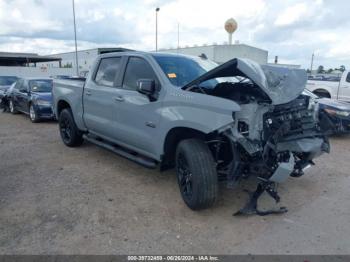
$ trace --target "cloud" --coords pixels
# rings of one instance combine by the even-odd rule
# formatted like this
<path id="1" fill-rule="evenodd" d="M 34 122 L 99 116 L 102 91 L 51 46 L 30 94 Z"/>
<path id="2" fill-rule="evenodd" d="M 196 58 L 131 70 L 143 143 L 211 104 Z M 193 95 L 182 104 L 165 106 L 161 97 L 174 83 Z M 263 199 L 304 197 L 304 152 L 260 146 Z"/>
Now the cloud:
<path id="1" fill-rule="evenodd" d="M 303 18 L 307 13 L 308 7 L 306 3 L 299 3 L 295 5 L 287 8 L 279 15 L 278 16 L 275 22 L 275 25 L 278 26 L 283 26 L 290 25 L 294 23 Z"/>
<path id="2" fill-rule="evenodd" d="M 227 34 L 224 29 L 224 22 L 232 16 L 238 21 L 238 29 L 233 36 L 235 40 L 268 50 L 271 59 L 278 54 L 280 62 L 300 64 L 305 67 L 309 67 L 311 54 L 315 51 L 315 64 L 321 64 L 334 67 L 344 63 L 350 65 L 349 35 L 350 22 L 348 18 L 349 2 L 338 0 L 327 1 L 317 0 L 312 2 L 304 0 L 221 0 L 211 1 L 189 0 L 75 0 L 79 49 L 91 48 L 99 46 L 119 46 L 143 50 L 153 50 L 155 46 L 155 7 L 161 7 L 158 14 L 159 22 L 159 48 L 177 47 L 177 35 L 178 23 L 180 30 L 180 46 L 220 43 L 227 41 Z M 72 1 L 40 0 L 0 0 L 0 51 L 22 51 L 46 54 L 70 51 L 74 50 L 74 40 L 72 9 Z"/>

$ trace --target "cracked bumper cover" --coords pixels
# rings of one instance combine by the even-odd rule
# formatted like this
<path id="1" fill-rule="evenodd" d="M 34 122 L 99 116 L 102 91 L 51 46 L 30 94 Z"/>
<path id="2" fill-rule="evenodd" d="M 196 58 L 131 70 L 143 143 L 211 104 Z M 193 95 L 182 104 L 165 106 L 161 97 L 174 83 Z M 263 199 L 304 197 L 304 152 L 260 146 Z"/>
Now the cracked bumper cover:
<path id="1" fill-rule="evenodd" d="M 289 162 L 283 162 L 279 164 L 275 171 L 269 179 L 270 181 L 278 183 L 282 183 L 286 181 L 289 176 L 293 173 L 295 169 L 295 165 L 296 161 L 294 155 L 290 152 L 300 153 L 309 153 L 309 158 L 310 162 L 313 158 L 320 156 L 324 152 L 329 152 L 329 142 L 321 138 L 304 138 L 299 140 L 286 142 L 282 142 L 277 144 L 277 151 L 281 152 L 285 151 L 289 151 L 290 153 Z"/>

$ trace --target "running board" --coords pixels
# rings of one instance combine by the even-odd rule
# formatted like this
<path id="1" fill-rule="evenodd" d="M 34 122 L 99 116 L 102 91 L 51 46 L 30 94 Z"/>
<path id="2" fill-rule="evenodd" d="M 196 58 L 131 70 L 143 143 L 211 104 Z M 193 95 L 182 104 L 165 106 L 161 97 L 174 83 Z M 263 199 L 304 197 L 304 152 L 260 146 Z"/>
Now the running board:
<path id="1" fill-rule="evenodd" d="M 137 163 L 145 167 L 150 168 L 154 168 L 158 167 L 156 161 L 150 159 L 145 157 L 143 157 L 138 154 L 133 155 L 135 154 L 130 153 L 122 148 L 118 146 L 118 147 L 95 138 L 87 135 L 82 135 L 85 140 L 90 142 L 96 145 L 104 148 L 117 154 L 121 156 Z"/>

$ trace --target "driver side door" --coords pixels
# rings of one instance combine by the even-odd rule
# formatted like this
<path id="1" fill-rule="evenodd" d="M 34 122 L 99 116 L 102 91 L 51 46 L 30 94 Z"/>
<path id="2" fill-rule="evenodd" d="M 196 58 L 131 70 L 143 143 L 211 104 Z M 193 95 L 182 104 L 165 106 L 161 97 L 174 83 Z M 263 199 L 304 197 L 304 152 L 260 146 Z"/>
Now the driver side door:
<path id="1" fill-rule="evenodd" d="M 158 134 L 160 117 L 158 109 L 161 107 L 161 103 L 159 99 L 154 101 L 147 96 L 138 92 L 137 89 L 137 81 L 141 79 L 147 79 L 154 80 L 156 84 L 156 88 L 159 93 L 160 87 L 158 79 L 152 66 L 142 57 L 131 56 L 128 59 L 123 79 L 122 87 L 116 90 L 118 99 L 116 100 L 117 106 L 117 128 L 120 142 L 124 143 L 151 157 L 156 156 L 156 148 L 155 141 Z"/>

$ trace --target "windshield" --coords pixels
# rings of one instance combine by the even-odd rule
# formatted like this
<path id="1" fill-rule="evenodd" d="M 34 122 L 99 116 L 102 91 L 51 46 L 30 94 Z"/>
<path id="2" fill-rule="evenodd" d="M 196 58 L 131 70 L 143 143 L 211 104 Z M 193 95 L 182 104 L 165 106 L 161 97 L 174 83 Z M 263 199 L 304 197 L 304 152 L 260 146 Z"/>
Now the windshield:
<path id="1" fill-rule="evenodd" d="M 7 86 L 11 85 L 15 82 L 16 82 L 18 78 L 14 76 L 0 76 L 0 86 Z"/>
<path id="2" fill-rule="evenodd" d="M 34 92 L 51 92 L 52 90 L 52 80 L 33 80 L 29 81 L 29 86 L 31 91 Z"/>
<path id="3" fill-rule="evenodd" d="M 173 56 L 154 55 L 155 59 L 161 68 L 172 84 L 176 86 L 181 87 L 185 85 L 195 79 L 207 72 L 218 66 L 215 62 L 205 59 L 193 57 Z"/>

